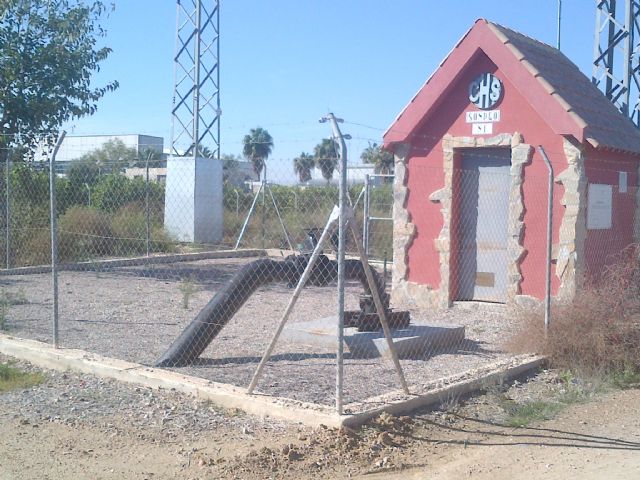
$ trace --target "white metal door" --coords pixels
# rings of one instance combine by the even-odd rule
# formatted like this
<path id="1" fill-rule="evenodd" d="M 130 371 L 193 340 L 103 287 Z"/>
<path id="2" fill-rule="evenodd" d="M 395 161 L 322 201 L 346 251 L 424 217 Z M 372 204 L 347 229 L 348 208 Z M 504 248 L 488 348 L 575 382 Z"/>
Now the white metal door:
<path id="1" fill-rule="evenodd" d="M 508 236 L 508 224 L 510 181 L 510 149 L 502 148 L 479 148 L 463 150 L 458 186 L 458 245 L 457 272 L 453 273 L 457 281 L 456 300 L 472 300 L 496 302 L 505 302 L 507 294 Z"/>

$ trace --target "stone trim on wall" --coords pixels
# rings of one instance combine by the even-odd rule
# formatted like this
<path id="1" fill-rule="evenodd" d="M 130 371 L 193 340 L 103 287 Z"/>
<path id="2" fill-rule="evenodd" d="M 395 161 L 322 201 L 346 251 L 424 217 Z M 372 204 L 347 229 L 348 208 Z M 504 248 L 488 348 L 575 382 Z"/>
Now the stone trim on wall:
<path id="1" fill-rule="evenodd" d="M 586 199 L 587 183 L 584 165 L 584 155 L 580 145 L 564 138 L 563 145 L 568 167 L 555 177 L 555 182 L 564 186 L 564 194 L 560 201 L 565 208 L 560 227 L 558 243 L 553 245 L 553 257 L 556 261 L 556 274 L 560 281 L 560 286 L 556 297 L 561 300 L 570 300 L 574 296 L 584 272 L 584 244 L 586 236 Z"/>
<path id="2" fill-rule="evenodd" d="M 453 194 L 453 176 L 455 151 L 460 148 L 511 147 L 511 179 L 509 203 L 508 254 L 509 259 L 507 296 L 509 301 L 514 301 L 520 292 L 520 284 L 522 280 L 520 265 L 525 253 L 523 244 L 524 226 L 524 204 L 522 186 L 525 165 L 530 161 L 534 150 L 532 146 L 522 143 L 522 136 L 518 133 L 511 134 L 503 134 L 488 138 L 480 137 L 454 137 L 446 134 L 442 139 L 443 157 L 444 186 L 430 194 L 429 200 L 440 204 L 443 217 L 443 225 L 439 235 L 434 241 L 440 260 L 440 284 L 437 288 L 408 281 L 406 277 L 407 269 L 407 253 L 415 234 L 415 226 L 411 221 L 406 206 L 408 191 L 406 184 L 406 167 L 407 157 L 410 149 L 406 146 L 402 149 L 396 150 L 396 173 L 394 185 L 394 258 L 392 299 L 395 305 L 407 307 L 412 306 L 438 308 L 448 308 L 451 303 L 450 293 L 451 289 L 450 269 L 451 247 L 451 214 Z"/>
<path id="3" fill-rule="evenodd" d="M 415 306 L 421 308 L 430 307 L 430 304 L 423 304 L 420 300 L 429 296 L 430 287 L 406 281 L 408 263 L 407 254 L 415 235 L 415 226 L 411 221 L 406 205 L 408 193 L 407 182 L 407 168 L 406 164 L 412 147 L 408 144 L 401 144 L 396 147 L 394 152 L 395 162 L 393 193 L 394 197 L 393 212 L 393 248 L 392 287 L 391 300 L 394 306 L 404 308 Z"/>

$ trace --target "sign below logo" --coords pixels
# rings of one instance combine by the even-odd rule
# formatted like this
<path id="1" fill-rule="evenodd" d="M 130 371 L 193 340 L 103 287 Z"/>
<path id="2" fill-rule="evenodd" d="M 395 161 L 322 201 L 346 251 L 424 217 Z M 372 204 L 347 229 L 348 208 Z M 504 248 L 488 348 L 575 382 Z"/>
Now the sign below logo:
<path id="1" fill-rule="evenodd" d="M 481 135 L 492 134 L 493 132 L 493 123 L 473 123 L 472 126 L 472 134 L 475 135 Z"/>
<path id="2" fill-rule="evenodd" d="M 485 111 L 481 111 L 465 112 L 466 123 L 489 122 L 500 122 L 500 110 L 487 110 Z"/>
<path id="3" fill-rule="evenodd" d="M 490 109 L 500 102 L 503 92 L 503 86 L 501 81 L 495 76 L 489 73 L 484 73 L 473 80 L 469 86 L 469 100 L 480 109 L 485 110 Z"/>

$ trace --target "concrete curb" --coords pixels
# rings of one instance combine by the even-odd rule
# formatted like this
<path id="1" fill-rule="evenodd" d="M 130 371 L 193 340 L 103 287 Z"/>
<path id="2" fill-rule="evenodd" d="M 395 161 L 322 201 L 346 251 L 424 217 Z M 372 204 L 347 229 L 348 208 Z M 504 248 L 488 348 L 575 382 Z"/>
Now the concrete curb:
<path id="1" fill-rule="evenodd" d="M 91 271 L 100 269 L 119 268 L 119 267 L 194 261 L 210 259 L 237 258 L 241 258 L 259 256 L 266 256 L 265 250 L 259 249 L 242 249 L 240 250 L 225 250 L 179 254 L 165 255 L 159 255 L 121 259 L 113 259 L 87 262 L 65 263 L 58 265 L 58 271 Z M 32 274 L 51 273 L 51 265 L 41 266 L 23 267 L 0 270 L 0 276 L 6 276 Z"/>
<path id="2" fill-rule="evenodd" d="M 69 349 L 57 349 L 45 343 L 0 334 L 0 353 L 28 361 L 40 367 L 63 371 L 72 370 L 146 387 L 170 389 L 202 399 L 206 399 L 223 408 L 236 408 L 257 416 L 272 417 L 316 427 L 322 425 L 337 428 L 343 426 L 356 427 L 384 412 L 398 415 L 438 404 L 447 399 L 454 398 L 473 392 L 493 382 L 506 381 L 538 367 L 544 362 L 544 357 L 530 356 L 517 360 L 508 368 L 497 368 L 472 379 L 462 380 L 409 398 L 397 392 L 373 398 L 359 404 L 349 404 L 346 408 L 374 403 L 379 406 L 352 414 L 338 416 L 331 407 L 261 394 L 248 395 L 244 389 L 174 372 L 101 356 L 81 350 Z"/>

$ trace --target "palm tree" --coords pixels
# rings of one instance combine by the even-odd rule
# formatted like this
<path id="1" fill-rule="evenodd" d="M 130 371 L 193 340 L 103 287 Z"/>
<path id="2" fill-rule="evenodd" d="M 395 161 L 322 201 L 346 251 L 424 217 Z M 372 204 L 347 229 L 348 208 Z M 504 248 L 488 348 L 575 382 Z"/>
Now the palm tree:
<path id="1" fill-rule="evenodd" d="M 330 139 L 323 139 L 322 142 L 314 147 L 314 157 L 316 166 L 321 170 L 322 175 L 327 181 L 328 184 L 333 176 L 333 172 L 338 164 L 337 146 L 334 140 Z"/>
<path id="2" fill-rule="evenodd" d="M 245 135 L 243 139 L 243 155 L 252 162 L 254 170 L 259 178 L 264 166 L 266 160 L 271 153 L 273 146 L 273 140 L 268 131 L 260 127 L 257 127 L 250 130 L 249 134 Z"/>
<path id="3" fill-rule="evenodd" d="M 199 146 L 199 156 L 206 159 L 213 159 L 217 158 L 216 156 L 216 152 L 212 151 L 209 147 L 205 146 Z"/>
<path id="4" fill-rule="evenodd" d="M 375 172 L 379 174 L 392 174 L 394 170 L 394 156 L 390 152 L 382 150 L 378 144 L 374 142 L 375 143 L 369 143 L 368 147 L 364 149 L 361 155 L 361 160 L 366 163 L 375 165 Z"/>
<path id="5" fill-rule="evenodd" d="M 293 160 L 295 173 L 297 174 L 301 183 L 305 183 L 311 180 L 311 171 L 314 166 L 314 159 L 312 155 L 303 152 Z"/>

